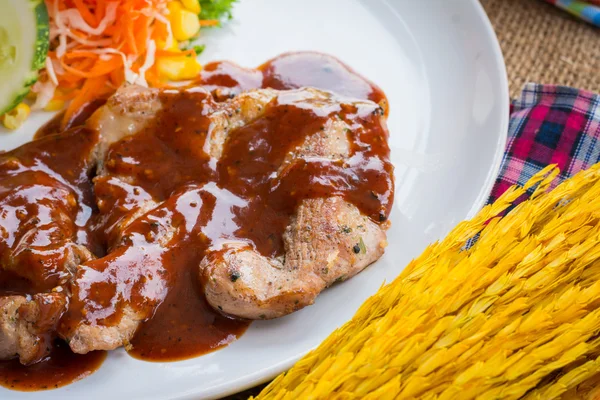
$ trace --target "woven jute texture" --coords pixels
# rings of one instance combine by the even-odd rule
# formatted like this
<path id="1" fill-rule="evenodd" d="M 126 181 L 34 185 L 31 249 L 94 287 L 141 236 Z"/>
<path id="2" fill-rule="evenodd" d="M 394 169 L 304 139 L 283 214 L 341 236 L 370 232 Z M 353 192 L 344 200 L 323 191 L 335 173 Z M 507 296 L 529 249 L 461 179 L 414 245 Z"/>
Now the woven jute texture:
<path id="1" fill-rule="evenodd" d="M 551 5 L 539 0 L 481 0 L 493 25 L 503 50 L 509 78 L 511 96 L 516 98 L 524 83 L 530 82 L 565 85 L 600 92 L 600 29 L 580 21 Z"/>
<path id="2" fill-rule="evenodd" d="M 525 83 L 530 82 L 565 85 L 600 92 L 600 29 L 582 22 L 540 0 L 481 0 L 498 36 L 506 62 L 511 96 L 517 97 Z M 259 393 L 265 385 L 261 386 L 227 398 L 226 400 L 242 400 Z"/>

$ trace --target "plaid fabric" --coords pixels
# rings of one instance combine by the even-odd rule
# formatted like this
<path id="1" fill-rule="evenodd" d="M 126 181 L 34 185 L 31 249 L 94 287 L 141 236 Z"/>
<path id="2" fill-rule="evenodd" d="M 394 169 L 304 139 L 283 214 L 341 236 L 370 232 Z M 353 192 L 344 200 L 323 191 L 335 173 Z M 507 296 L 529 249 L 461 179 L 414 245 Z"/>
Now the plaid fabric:
<path id="1" fill-rule="evenodd" d="M 575 16 L 596 26 L 600 27 L 600 0 L 588 0 L 584 1 L 574 0 L 546 0 L 546 1 L 559 7 Z"/>
<path id="2" fill-rule="evenodd" d="M 489 200 L 490 204 L 511 186 L 515 184 L 523 185 L 536 173 L 550 164 L 555 164 L 562 170 L 556 181 L 555 185 L 577 173 L 600 161 L 600 96 L 590 92 L 562 86 L 528 84 L 524 87 L 521 97 L 513 103 L 508 135 L 508 142 L 502 166 Z"/>

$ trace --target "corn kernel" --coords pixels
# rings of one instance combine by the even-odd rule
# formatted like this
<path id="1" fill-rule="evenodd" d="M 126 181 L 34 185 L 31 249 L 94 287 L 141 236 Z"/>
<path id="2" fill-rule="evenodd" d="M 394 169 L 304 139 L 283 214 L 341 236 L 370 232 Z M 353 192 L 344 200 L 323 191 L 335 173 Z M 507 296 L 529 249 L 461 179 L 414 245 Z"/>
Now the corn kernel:
<path id="1" fill-rule="evenodd" d="M 197 77 L 201 70 L 201 66 L 195 58 L 183 56 L 175 56 L 173 57 L 163 57 L 157 60 L 157 67 L 159 74 L 162 79 L 174 81 L 187 80 Z"/>
<path id="2" fill-rule="evenodd" d="M 198 16 L 192 12 L 185 9 L 180 5 L 173 5 L 169 8 L 170 12 L 169 17 L 174 37 L 179 41 L 189 40 L 199 32 L 200 28 L 200 24 Z"/>
<path id="3" fill-rule="evenodd" d="M 3 125 L 7 128 L 13 130 L 17 129 L 23 124 L 30 114 L 30 107 L 24 103 L 20 103 L 17 107 L 5 114 L 1 117 Z"/>
<path id="4" fill-rule="evenodd" d="M 196 15 L 200 14 L 201 10 L 201 8 L 200 4 L 198 0 L 181 0 L 182 3 L 185 8 L 190 11 L 196 14 Z"/>
<path id="5" fill-rule="evenodd" d="M 179 1 L 170 1 L 167 6 L 167 8 L 171 14 L 182 9 L 183 8 L 183 4 Z"/>
<path id="6" fill-rule="evenodd" d="M 45 111 L 57 111 L 62 109 L 65 105 L 65 101 L 57 99 L 52 99 L 44 108 Z"/>
<path id="7" fill-rule="evenodd" d="M 157 40 L 156 43 L 158 49 L 166 50 L 171 51 L 178 51 L 180 50 L 179 46 L 179 42 L 174 38 L 171 38 L 170 44 L 168 41 L 164 40 Z"/>
<path id="8" fill-rule="evenodd" d="M 178 41 L 174 38 L 171 40 L 171 44 L 167 49 L 167 50 L 174 51 L 179 51 L 180 49 L 180 45 Z"/>

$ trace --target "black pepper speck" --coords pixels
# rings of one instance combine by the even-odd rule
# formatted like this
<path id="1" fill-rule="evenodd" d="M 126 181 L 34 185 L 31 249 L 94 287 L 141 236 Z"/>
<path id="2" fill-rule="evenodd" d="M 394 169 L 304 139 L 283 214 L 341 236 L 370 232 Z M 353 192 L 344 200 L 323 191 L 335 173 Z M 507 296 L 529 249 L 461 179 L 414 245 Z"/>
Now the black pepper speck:
<path id="1" fill-rule="evenodd" d="M 231 282 L 236 282 L 241 276 L 241 274 L 237 271 L 233 271 L 235 272 L 231 273 L 230 278 Z"/>

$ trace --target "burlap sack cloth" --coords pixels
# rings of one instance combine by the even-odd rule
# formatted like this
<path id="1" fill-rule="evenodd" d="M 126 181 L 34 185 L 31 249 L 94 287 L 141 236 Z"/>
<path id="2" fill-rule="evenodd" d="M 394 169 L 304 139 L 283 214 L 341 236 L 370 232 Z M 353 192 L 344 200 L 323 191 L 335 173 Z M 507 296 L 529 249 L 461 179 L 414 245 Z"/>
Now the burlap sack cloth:
<path id="1" fill-rule="evenodd" d="M 495 29 L 504 54 L 509 80 L 511 97 L 517 97 L 524 83 L 530 82 L 565 85 L 600 92 L 600 29 L 582 22 L 540 0 L 481 0 Z M 247 399 L 251 395 L 257 395 L 264 386 L 262 385 L 254 389 L 227 398 L 227 400 Z"/>
<path id="2" fill-rule="evenodd" d="M 551 5 L 539 0 L 481 0 L 495 29 L 504 54 L 509 79 L 511 96 L 516 97 L 525 82 L 565 85 L 600 92 L 600 29 L 579 21 Z"/>

